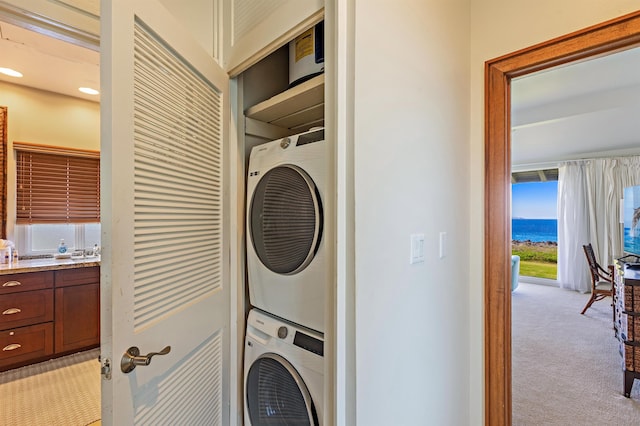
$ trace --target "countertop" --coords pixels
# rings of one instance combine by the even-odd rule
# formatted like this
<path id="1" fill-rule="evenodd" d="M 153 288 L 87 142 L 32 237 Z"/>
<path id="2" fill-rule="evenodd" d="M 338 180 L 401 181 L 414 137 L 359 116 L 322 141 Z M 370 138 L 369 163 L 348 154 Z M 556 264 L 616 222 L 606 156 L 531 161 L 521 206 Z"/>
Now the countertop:
<path id="1" fill-rule="evenodd" d="M 93 257 L 72 258 L 62 259 L 48 258 L 21 260 L 16 261 L 6 264 L 0 264 L 0 275 L 4 275 L 16 273 L 32 272 L 67 269 L 87 267 L 100 266 L 100 256 L 91 256 Z"/>

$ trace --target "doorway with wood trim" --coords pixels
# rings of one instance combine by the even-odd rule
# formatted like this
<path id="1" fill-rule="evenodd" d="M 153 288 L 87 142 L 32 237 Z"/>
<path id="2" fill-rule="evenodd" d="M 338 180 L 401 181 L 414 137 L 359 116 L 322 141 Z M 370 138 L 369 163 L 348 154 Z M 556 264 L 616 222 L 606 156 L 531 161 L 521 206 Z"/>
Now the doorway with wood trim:
<path id="1" fill-rule="evenodd" d="M 509 183 L 511 174 L 510 105 L 510 85 L 513 78 L 567 63 L 630 48 L 640 44 L 640 12 L 636 12 L 485 62 L 485 235 L 484 240 L 485 356 L 485 424 L 498 425 L 511 425 L 511 300 L 510 271 L 511 240 Z"/>

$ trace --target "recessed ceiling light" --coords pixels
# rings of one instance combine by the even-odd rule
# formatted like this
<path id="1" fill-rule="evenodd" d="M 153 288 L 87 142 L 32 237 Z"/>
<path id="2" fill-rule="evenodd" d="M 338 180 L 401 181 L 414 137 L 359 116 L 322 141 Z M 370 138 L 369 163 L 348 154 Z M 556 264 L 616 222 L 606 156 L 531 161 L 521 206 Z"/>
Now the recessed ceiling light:
<path id="1" fill-rule="evenodd" d="M 97 90 L 90 88 L 84 87 L 80 87 L 79 90 L 80 91 L 86 94 L 93 95 L 98 95 L 100 92 Z"/>
<path id="2" fill-rule="evenodd" d="M 0 67 L 0 73 L 13 77 L 23 77 L 23 74 L 19 72 L 9 68 L 6 68 Z"/>

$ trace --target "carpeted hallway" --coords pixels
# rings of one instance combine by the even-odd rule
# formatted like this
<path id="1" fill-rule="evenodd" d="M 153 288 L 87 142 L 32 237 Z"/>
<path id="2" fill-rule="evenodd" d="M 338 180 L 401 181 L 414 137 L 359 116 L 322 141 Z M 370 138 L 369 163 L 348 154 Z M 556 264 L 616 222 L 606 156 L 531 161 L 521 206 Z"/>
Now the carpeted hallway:
<path id="1" fill-rule="evenodd" d="M 86 426 L 100 419 L 100 365 L 97 359 L 100 350 L 96 349 L 0 373 L 0 425 L 7 426 L 58 426 Z"/>
<path id="2" fill-rule="evenodd" d="M 579 315 L 590 295 L 543 285 L 521 283 L 512 296 L 513 425 L 640 425 L 640 380 L 635 381 L 630 400 L 623 395 L 623 375 L 617 340 L 612 327 L 612 311 L 610 298 L 594 303 L 584 315 Z"/>

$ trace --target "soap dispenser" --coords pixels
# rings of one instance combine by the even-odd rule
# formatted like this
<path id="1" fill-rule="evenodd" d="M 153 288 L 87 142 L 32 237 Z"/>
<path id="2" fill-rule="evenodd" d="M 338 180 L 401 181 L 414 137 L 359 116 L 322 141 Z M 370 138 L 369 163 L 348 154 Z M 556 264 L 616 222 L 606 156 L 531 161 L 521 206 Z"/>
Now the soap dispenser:
<path id="1" fill-rule="evenodd" d="M 58 248 L 58 253 L 60 254 L 64 254 L 67 252 L 67 248 L 65 243 L 63 238 L 62 240 L 61 238 Z"/>

